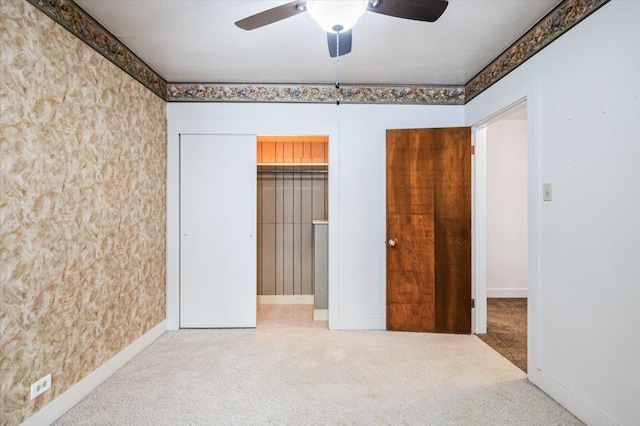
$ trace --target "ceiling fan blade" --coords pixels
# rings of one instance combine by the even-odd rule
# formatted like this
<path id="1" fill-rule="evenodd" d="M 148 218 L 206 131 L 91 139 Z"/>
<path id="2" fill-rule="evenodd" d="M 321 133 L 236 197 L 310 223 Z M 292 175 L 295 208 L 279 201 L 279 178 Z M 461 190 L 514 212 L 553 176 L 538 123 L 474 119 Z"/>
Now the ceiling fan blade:
<path id="1" fill-rule="evenodd" d="M 448 5 L 448 0 L 377 0 L 377 2 L 374 0 L 368 8 L 368 11 L 394 17 L 420 21 L 435 22 L 443 13 Z"/>
<path id="2" fill-rule="evenodd" d="M 277 7 L 270 9 L 264 11 L 248 17 L 236 22 L 235 25 L 244 30 L 253 30 L 273 23 L 296 15 L 305 11 L 306 10 L 304 1 L 293 1 Z"/>
<path id="3" fill-rule="evenodd" d="M 344 32 L 339 33 L 339 44 L 340 56 L 350 53 L 352 48 L 352 29 Z M 337 56 L 337 40 L 338 34 L 330 32 L 327 32 L 327 38 L 328 46 L 330 55 L 332 58 Z"/>

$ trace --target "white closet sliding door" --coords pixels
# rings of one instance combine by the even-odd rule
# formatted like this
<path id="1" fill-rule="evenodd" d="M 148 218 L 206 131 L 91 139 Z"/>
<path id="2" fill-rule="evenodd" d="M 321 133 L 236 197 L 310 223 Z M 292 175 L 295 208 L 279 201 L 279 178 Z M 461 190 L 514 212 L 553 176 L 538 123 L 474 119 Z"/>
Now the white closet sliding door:
<path id="1" fill-rule="evenodd" d="M 256 326 L 256 235 L 257 211 L 256 135 L 180 135 L 180 328 L 224 328 Z"/>

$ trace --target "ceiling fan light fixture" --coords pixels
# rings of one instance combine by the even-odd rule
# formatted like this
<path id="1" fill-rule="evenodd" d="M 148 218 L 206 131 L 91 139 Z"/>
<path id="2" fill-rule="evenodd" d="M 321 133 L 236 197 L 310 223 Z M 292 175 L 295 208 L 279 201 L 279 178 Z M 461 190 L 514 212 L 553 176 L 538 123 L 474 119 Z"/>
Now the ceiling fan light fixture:
<path id="1" fill-rule="evenodd" d="M 347 31 L 351 29 L 367 9 L 368 5 L 368 0 L 308 0 L 306 3 L 308 13 L 325 31 L 333 33 Z"/>

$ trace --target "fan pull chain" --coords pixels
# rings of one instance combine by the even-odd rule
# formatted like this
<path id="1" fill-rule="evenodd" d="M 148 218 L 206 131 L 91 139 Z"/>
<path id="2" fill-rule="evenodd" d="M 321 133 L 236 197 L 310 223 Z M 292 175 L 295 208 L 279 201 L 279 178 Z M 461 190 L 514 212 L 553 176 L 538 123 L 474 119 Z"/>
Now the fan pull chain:
<path id="1" fill-rule="evenodd" d="M 339 75 L 340 53 L 340 32 L 344 27 L 337 25 L 333 28 L 336 32 L 336 79 L 335 88 L 340 89 Z M 336 105 L 340 105 L 339 90 L 337 93 Z"/>

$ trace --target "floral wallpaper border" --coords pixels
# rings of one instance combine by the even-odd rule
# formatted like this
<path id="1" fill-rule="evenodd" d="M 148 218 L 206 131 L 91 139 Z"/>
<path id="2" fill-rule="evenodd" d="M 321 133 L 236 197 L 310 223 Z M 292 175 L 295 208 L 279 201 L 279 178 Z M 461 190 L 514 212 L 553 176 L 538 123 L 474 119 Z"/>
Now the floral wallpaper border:
<path id="1" fill-rule="evenodd" d="M 552 42 L 611 0 L 564 0 L 520 38 L 465 85 L 465 104 L 521 65 Z"/>
<path id="2" fill-rule="evenodd" d="M 490 87 L 598 9 L 611 0 L 564 0 L 525 34 L 463 86 L 430 85 L 420 86 L 344 85 L 338 90 L 332 85 L 290 84 L 238 84 L 216 83 L 168 83 L 157 73 L 89 15 L 72 0 L 26 0 L 108 59 L 167 102 L 249 102 L 272 103 L 334 103 L 338 101 L 345 103 L 429 104 L 442 105 L 463 105 Z"/>
<path id="3" fill-rule="evenodd" d="M 113 63 L 161 98 L 166 101 L 166 88 L 167 82 L 156 72 L 130 50 L 111 33 L 74 2 L 70 0 L 25 0 L 27 1 Z"/>
<path id="4" fill-rule="evenodd" d="M 367 103 L 418 104 L 464 105 L 464 86 L 377 86 L 343 85 L 338 89 L 333 85 L 291 85 L 277 84 L 271 85 L 248 84 L 168 83 L 167 102 L 267 102 L 300 103 Z"/>

